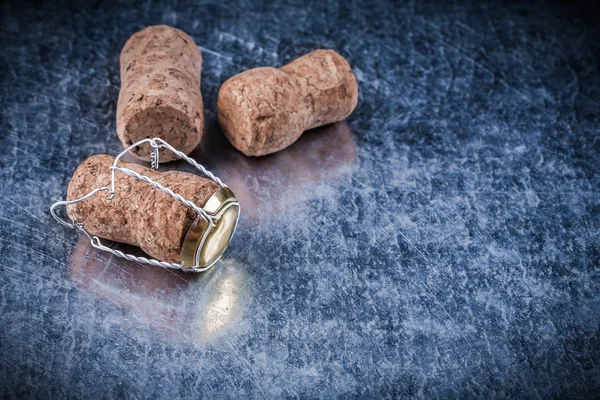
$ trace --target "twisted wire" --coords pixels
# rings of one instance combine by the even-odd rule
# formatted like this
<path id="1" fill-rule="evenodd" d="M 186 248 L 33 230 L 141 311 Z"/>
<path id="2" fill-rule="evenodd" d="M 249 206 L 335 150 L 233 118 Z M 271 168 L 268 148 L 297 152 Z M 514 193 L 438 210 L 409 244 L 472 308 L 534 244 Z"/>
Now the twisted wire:
<path id="1" fill-rule="evenodd" d="M 174 148 L 166 142 L 160 138 L 156 138 L 154 142 L 159 142 L 162 144 L 157 146 L 160 148 L 161 147 L 168 149 L 187 162 L 212 180 L 219 184 L 220 187 L 228 187 L 221 180 L 203 166 L 197 162 L 193 159 L 189 157 L 184 153 Z"/>
<path id="2" fill-rule="evenodd" d="M 174 192 L 170 189 L 166 187 L 146 176 L 138 173 L 132 170 L 125 168 L 111 166 L 110 169 L 119 171 L 127 175 L 138 179 L 144 182 L 149 184 L 167 194 L 191 208 L 206 219 L 208 220 L 212 220 L 212 217 L 206 213 L 206 211 L 196 205 L 192 202 L 186 199 L 182 196 Z"/>
<path id="3" fill-rule="evenodd" d="M 150 258 L 151 259 L 141 256 L 136 256 L 129 254 L 123 252 L 106 246 L 102 244 L 100 240 L 96 235 L 91 238 L 91 243 L 94 248 L 104 251 L 108 252 L 118 257 L 123 258 L 127 260 L 169 269 L 174 269 L 187 270 L 197 272 L 201 272 L 206 270 L 210 268 L 212 264 L 203 268 L 200 268 L 196 266 L 189 267 L 185 267 L 180 264 L 170 262 L 160 261 Z"/>

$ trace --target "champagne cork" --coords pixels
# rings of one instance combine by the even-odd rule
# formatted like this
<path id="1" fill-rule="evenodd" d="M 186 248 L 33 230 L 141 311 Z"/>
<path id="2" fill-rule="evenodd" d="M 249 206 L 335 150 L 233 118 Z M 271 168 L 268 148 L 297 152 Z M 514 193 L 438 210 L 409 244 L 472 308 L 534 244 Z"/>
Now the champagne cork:
<path id="1" fill-rule="evenodd" d="M 218 120 L 225 134 L 234 147 L 249 156 L 261 156 L 281 150 L 295 142 L 301 135 L 303 131 L 345 119 L 355 109 L 358 99 L 358 87 L 350 66 L 344 58 L 333 50 L 317 50 L 295 60 L 279 69 L 267 67 L 251 69 L 232 77 L 223 84 L 218 94 Z"/>
<path id="2" fill-rule="evenodd" d="M 92 235 L 118 242 L 139 246 L 144 252 L 160 261 L 176 263 L 185 261 L 183 256 L 186 251 L 195 255 L 197 251 L 202 250 L 201 259 L 203 264 L 211 264 L 223 253 L 230 239 L 234 229 L 232 218 L 237 222 L 238 207 L 230 207 L 215 223 L 216 227 L 207 237 L 203 248 L 199 250 L 200 240 L 207 226 L 195 211 L 174 198 L 149 184 L 116 170 L 114 196 L 109 200 L 107 191 L 101 191 L 84 201 L 66 206 L 70 219 L 84 224 L 84 228 Z M 216 182 L 190 173 L 176 171 L 158 172 L 136 164 L 120 162 L 119 167 L 130 169 L 159 183 L 212 214 L 217 213 L 227 197 L 235 199 L 229 189 L 220 187 Z M 74 200 L 82 197 L 97 187 L 111 187 L 111 172 L 109 168 L 114 162 L 114 157 L 106 155 L 96 155 L 85 160 L 76 170 L 68 186 L 67 200 Z M 194 265 L 193 261 L 184 263 L 188 266 Z"/>
<path id="3" fill-rule="evenodd" d="M 192 38 L 180 30 L 163 25 L 148 27 L 134 34 L 123 47 L 120 58 L 121 87 L 117 107 L 117 135 L 126 148 L 141 139 L 151 137 L 162 138 L 179 150 L 187 154 L 194 150 L 200 142 L 203 132 L 204 124 L 203 103 L 200 91 L 200 79 L 202 60 L 200 50 Z M 143 160 L 149 161 L 150 147 L 147 143 L 130 151 L 133 155 Z M 160 160 L 164 162 L 171 161 L 178 158 L 172 153 L 161 150 Z"/>

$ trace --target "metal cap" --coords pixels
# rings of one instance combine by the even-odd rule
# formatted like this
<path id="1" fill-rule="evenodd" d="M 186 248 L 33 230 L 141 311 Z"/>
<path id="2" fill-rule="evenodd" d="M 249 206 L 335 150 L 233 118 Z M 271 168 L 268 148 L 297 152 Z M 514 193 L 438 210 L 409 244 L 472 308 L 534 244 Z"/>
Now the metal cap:
<path id="1" fill-rule="evenodd" d="M 232 237 L 237 225 L 240 210 L 238 201 L 232 191 L 227 187 L 223 187 L 212 195 L 206 203 L 203 208 L 210 216 L 215 218 L 210 221 L 199 215 L 192 224 L 187 233 L 184 240 L 181 251 L 181 261 L 184 267 L 206 268 L 211 265 L 219 259 L 226 249 Z"/>

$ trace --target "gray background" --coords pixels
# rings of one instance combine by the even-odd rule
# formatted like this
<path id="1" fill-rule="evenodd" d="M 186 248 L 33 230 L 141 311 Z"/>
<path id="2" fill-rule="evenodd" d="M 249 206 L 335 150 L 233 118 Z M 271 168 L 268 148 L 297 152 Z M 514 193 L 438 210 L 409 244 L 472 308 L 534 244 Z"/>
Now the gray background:
<path id="1" fill-rule="evenodd" d="M 594 397 L 600 388 L 599 286 L 600 230 L 600 98 L 597 14 L 586 4 L 509 5 L 498 2 L 414 2 L 403 4 L 358 2 L 181 2 L 31 4 L 9 0 L 0 5 L 0 316 L 0 393 L 1 397 L 76 398 L 121 397 L 288 398 L 573 398 Z M 118 55 L 127 38 L 145 25 L 164 23 L 183 29 L 203 48 L 202 90 L 206 113 L 206 139 L 193 156 L 223 178 L 239 196 L 244 210 L 238 231 L 222 262 L 212 272 L 200 275 L 180 274 L 113 259 L 92 249 L 78 233 L 59 226 L 47 212 L 51 203 L 64 197 L 71 173 L 88 156 L 99 153 L 117 154 L 121 148 L 115 134 L 115 109 L 119 88 Z M 249 159 L 236 152 L 222 136 L 215 116 L 217 89 L 227 78 L 250 67 L 280 65 L 316 48 L 334 48 L 349 59 L 360 86 L 359 106 L 347 121 L 308 133 L 287 151 L 259 159 Z"/>

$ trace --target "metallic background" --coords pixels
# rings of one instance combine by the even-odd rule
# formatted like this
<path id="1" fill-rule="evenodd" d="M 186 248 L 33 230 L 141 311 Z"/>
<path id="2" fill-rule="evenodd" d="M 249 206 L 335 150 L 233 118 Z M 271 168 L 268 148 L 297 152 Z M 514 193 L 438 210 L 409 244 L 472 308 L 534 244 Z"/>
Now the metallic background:
<path id="1" fill-rule="evenodd" d="M 404 4 L 373 2 L 162 2 L 69 4 L 4 1 L 0 6 L 0 397 L 53 398 L 144 397 L 303 398 L 504 398 L 593 397 L 600 389 L 600 274 L 600 75 L 597 17 L 586 5 L 506 5 L 499 2 L 411 2 Z M 118 56 L 125 39 L 145 25 L 167 23 L 188 32 L 203 49 L 202 91 L 206 110 L 206 134 L 201 148 L 191 154 L 229 184 L 241 200 L 243 213 L 237 233 L 222 262 L 208 274 L 191 275 L 125 262 L 95 251 L 78 233 L 58 226 L 47 211 L 51 203 L 65 196 L 67 183 L 76 166 L 91 154 L 120 152 L 115 132 L 115 109 L 119 89 Z M 249 67 L 281 65 L 316 48 L 334 48 L 349 59 L 360 86 L 359 106 L 347 121 L 309 132 L 287 150 L 258 160 L 244 157 L 226 142 L 216 122 L 216 95 L 223 80 Z"/>

